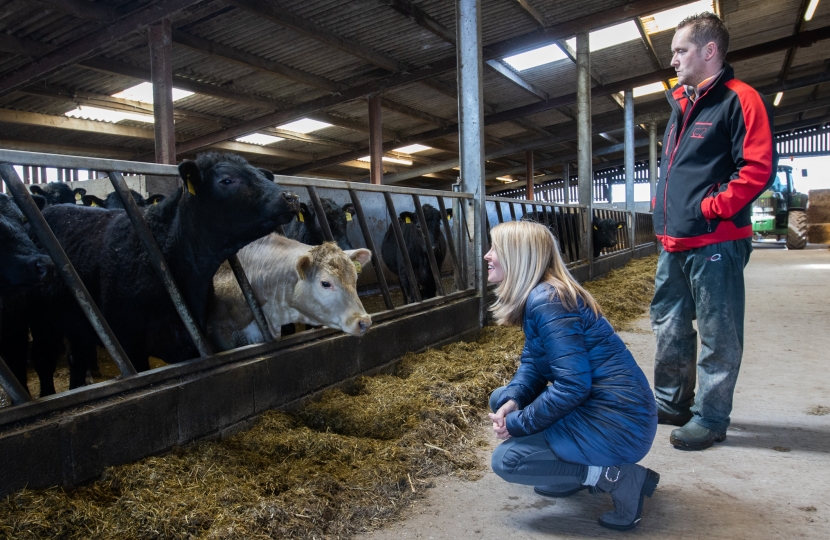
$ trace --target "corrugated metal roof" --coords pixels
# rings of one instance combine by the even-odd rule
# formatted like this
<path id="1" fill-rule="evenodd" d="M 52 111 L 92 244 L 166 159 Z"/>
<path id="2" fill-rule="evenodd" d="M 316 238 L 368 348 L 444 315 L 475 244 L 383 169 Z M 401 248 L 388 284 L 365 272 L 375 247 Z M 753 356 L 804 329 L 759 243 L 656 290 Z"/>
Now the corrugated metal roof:
<path id="1" fill-rule="evenodd" d="M 197 4 L 173 16 L 173 27 L 194 36 L 331 81 L 352 85 L 375 81 L 391 73 L 364 55 L 342 50 L 321 39 L 217 0 Z M 198 93 L 177 103 L 175 108 L 220 118 L 220 124 L 189 117 L 176 120 L 179 141 L 217 131 L 224 125 L 250 120 L 270 112 L 269 107 L 243 102 L 248 97 L 267 98 L 279 109 L 300 104 L 331 94 L 327 89 L 174 43 L 172 60 L 175 76 L 215 86 L 217 91 L 237 92 L 239 100 Z M 280 8 L 310 22 L 326 36 L 333 36 L 405 66 L 419 67 L 454 56 L 454 46 L 382 2 L 339 0 L 286 0 L 279 3 Z M 59 49 L 100 29 L 103 24 L 84 20 L 20 0 L 0 1 L 0 30 L 14 37 L 36 40 Z M 725 20 L 731 32 L 733 50 L 791 35 L 795 27 L 801 0 L 743 0 L 729 5 Z M 457 121 L 456 74 L 450 71 L 433 78 L 448 89 L 440 92 L 423 81 L 385 89 L 385 98 L 453 124 Z M 656 64 L 641 39 L 592 53 L 593 70 L 606 83 L 653 72 Z M 71 65 L 40 80 L 34 87 L 55 91 L 79 91 L 110 95 L 140 82 L 135 78 Z M 3 124 L 5 138 L 106 147 L 136 148 L 139 154 L 152 151 L 152 141 L 31 126 Z M 482 0 L 482 39 L 486 45 L 536 31 L 540 25 L 514 1 Z M 351 152 L 355 146 L 368 147 L 368 133 L 343 127 L 331 127 L 317 133 L 340 144 L 291 140 L 280 141 L 273 147 L 323 157 Z M 516 73 L 519 77 L 553 97 L 574 94 L 576 87 L 576 66 L 568 59 Z M 484 96 L 489 110 L 506 111 L 541 101 L 536 96 L 488 68 L 484 71 Z M 529 1 L 550 26 L 625 5 L 627 0 L 603 0 L 586 3 Z M 60 116 L 77 105 L 72 99 L 17 92 L 0 97 L 0 107 Z M 101 56 L 149 72 L 149 56 L 146 33 L 127 36 L 108 47 Z M 785 51 L 735 64 L 737 76 L 755 84 L 775 82 L 783 64 Z M 434 130 L 438 123 L 384 107 L 382 120 L 388 135 L 403 137 Z M 791 74 L 804 75 L 825 69 L 824 62 L 830 55 L 830 44 L 822 42 L 797 52 Z M 455 0 L 420 0 L 412 3 L 455 35 Z M 486 134 L 510 143 L 537 138 L 538 133 L 510 120 L 486 127 Z M 368 125 L 367 101 L 357 99 L 330 107 L 325 113 Z M 573 123 L 561 110 L 551 109 L 523 118 L 528 122 L 558 133 L 560 124 Z M 670 66 L 672 30 L 650 36 L 664 68 Z M 30 63 L 30 58 L 0 51 L 0 77 Z M 822 2 L 807 29 L 830 26 L 830 3 Z M 619 110 L 622 124 L 622 109 L 607 96 L 593 101 L 593 114 Z M 347 177 L 366 176 L 365 171 L 335 165 L 320 172 Z M 634 107 L 660 107 L 664 102 L 660 93 L 636 99 Z M 256 160 L 282 166 L 299 163 L 292 159 L 257 155 Z M 434 144 L 454 145 L 458 138 L 452 133 Z M 123 0 L 100 0 L 96 5 L 119 6 Z M 787 95 L 808 99 L 811 89 Z M 452 154 L 437 150 L 427 153 L 445 159 Z M 576 112 L 573 103 L 563 111 Z M 496 148 L 491 138 L 486 147 Z"/>

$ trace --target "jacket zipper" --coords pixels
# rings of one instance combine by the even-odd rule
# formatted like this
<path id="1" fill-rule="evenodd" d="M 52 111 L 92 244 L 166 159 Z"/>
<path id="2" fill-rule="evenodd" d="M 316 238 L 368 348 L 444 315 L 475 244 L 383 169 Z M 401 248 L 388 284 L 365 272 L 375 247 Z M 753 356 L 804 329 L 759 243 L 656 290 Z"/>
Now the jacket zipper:
<path id="1" fill-rule="evenodd" d="M 691 108 L 686 116 L 681 129 L 678 135 L 677 140 L 670 157 L 666 172 L 666 181 L 664 187 L 664 236 L 667 236 L 667 190 L 671 167 L 675 156 L 680 144 L 689 120 L 696 105 L 711 89 L 718 82 L 716 81 L 700 96 L 692 103 Z M 707 219 L 707 230 L 710 228 Z"/>

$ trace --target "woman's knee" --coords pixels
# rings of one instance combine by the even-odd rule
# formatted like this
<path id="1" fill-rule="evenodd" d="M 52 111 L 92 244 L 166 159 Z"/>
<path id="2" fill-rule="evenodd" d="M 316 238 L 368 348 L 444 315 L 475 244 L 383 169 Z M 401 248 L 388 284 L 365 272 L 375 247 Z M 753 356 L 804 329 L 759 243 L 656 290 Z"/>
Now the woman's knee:
<path id="1" fill-rule="evenodd" d="M 497 408 L 496 405 L 501 396 L 502 392 L 505 390 L 506 386 L 501 386 L 494 390 L 491 394 L 489 400 L 489 405 L 492 412 L 496 412 Z"/>
<path id="2" fill-rule="evenodd" d="M 513 473 L 518 465 L 519 457 L 515 451 L 511 451 L 515 443 L 515 439 L 510 439 L 500 444 L 494 451 L 491 460 L 491 465 L 493 472 L 502 478 Z"/>

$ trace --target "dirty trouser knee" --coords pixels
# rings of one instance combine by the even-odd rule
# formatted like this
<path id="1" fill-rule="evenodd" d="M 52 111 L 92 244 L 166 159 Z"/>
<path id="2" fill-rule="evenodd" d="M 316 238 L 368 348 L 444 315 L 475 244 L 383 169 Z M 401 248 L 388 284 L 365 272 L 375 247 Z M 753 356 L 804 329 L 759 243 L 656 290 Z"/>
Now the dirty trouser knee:
<path id="1" fill-rule="evenodd" d="M 548 445 L 543 432 L 526 437 L 512 438 L 500 444 L 495 450 L 492 457 L 492 468 L 495 473 L 508 482 L 526 485 L 581 485 L 587 477 L 588 467 L 583 465 L 569 463 L 559 460 Z M 506 387 L 502 386 L 493 391 L 490 397 L 490 407 L 493 412 L 502 392 Z"/>
<path id="2" fill-rule="evenodd" d="M 657 337 L 657 352 L 655 360 L 655 395 L 660 409 L 673 414 L 680 412 L 693 401 L 694 421 L 714 431 L 723 432 L 728 428 L 734 392 L 743 352 L 745 293 L 743 272 L 752 250 L 750 238 L 716 244 L 682 252 L 664 252 L 660 255 L 651 310 L 652 325 Z M 691 320 L 696 315 L 700 335 L 701 351 L 695 368 L 696 339 Z M 694 395 L 695 375 L 697 375 L 698 393 Z"/>

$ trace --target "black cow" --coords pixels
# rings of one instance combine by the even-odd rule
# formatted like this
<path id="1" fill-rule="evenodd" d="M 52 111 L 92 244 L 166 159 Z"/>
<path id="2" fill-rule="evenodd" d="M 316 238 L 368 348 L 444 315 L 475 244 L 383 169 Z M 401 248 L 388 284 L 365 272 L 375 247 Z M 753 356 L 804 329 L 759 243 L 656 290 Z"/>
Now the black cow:
<path id="1" fill-rule="evenodd" d="M 11 198 L 0 193 L 0 294 L 7 294 L 15 292 L 23 288 L 27 288 L 42 282 L 51 276 L 54 267 L 50 258 L 42 254 L 27 234 L 24 225 L 26 221 L 22 213 Z M 44 199 L 38 198 L 37 202 L 42 206 Z"/>
<path id="2" fill-rule="evenodd" d="M 522 216 L 521 220 L 537 222 L 547 226 L 555 235 L 560 245 L 561 252 L 570 254 L 572 260 L 579 260 L 579 220 L 577 214 L 568 214 L 557 212 L 552 207 L 547 214 L 547 219 L 543 212 L 530 212 Z M 603 248 L 615 247 L 617 241 L 617 230 L 622 228 L 627 224 L 623 222 L 618 222 L 612 219 L 604 219 L 592 218 L 592 241 L 594 258 L 599 257 Z"/>
<path id="3" fill-rule="evenodd" d="M 417 282 L 416 284 L 411 284 L 404 266 L 403 258 L 399 250 L 394 232 L 391 225 L 387 229 L 382 242 L 381 251 L 383 261 L 394 274 L 398 275 L 402 290 L 405 296 L 409 302 L 415 301 L 414 286 L 419 288 L 422 300 L 436 296 L 436 284 L 432 274 L 427 253 L 428 247 L 433 249 L 436 261 L 440 270 L 446 254 L 446 241 L 441 231 L 441 212 L 429 204 L 424 204 L 423 210 L 427 225 L 428 246 L 424 243 L 419 220 L 414 212 L 402 212 L 398 219 Z M 447 216 L 451 218 L 451 210 L 447 210 Z"/>
<path id="4" fill-rule="evenodd" d="M 208 153 L 178 165 L 185 186 L 159 204 L 148 207 L 144 215 L 185 301 L 200 327 L 205 328 L 207 302 L 214 275 L 221 263 L 245 245 L 290 221 L 298 210 L 297 197 L 274 184 L 272 173 L 254 168 L 237 155 Z M 139 372 L 150 368 L 148 360 L 151 355 L 172 363 L 195 357 L 198 353 L 124 211 L 78 206 L 59 205 L 45 209 L 44 215 L 119 341 L 128 357 Z M 41 380 L 42 396 L 55 392 L 51 377 L 64 331 L 71 346 L 70 388 L 84 385 L 89 359 L 95 355 L 99 340 L 64 284 L 54 279 L 34 300 L 36 314 L 30 320 L 33 338 L 33 360 Z"/>
<path id="5" fill-rule="evenodd" d="M 592 238 L 594 258 L 598 257 L 603 249 L 613 247 L 617 244 L 617 231 L 625 226 L 627 222 L 621 221 L 619 222 L 612 219 L 602 219 L 594 218 L 592 222 Z"/>
<path id="6" fill-rule="evenodd" d="M 81 199 L 84 206 L 99 207 L 110 209 L 123 209 L 124 207 L 119 196 L 114 192 L 110 192 L 104 200 L 92 195 L 83 195 Z M 166 198 L 164 195 L 151 195 L 146 199 L 139 193 L 133 190 L 129 190 L 134 200 L 139 207 L 145 207 L 149 205 L 157 204 Z"/>
<path id="7" fill-rule="evenodd" d="M 325 241 L 324 235 L 313 207 L 305 203 L 300 203 L 300 210 L 296 219 L 283 228 L 286 237 L 293 239 L 308 245 L 322 245 Z M 321 198 L 321 203 L 335 243 L 343 250 L 349 250 L 354 249 L 348 237 L 347 230 L 347 224 L 355 214 L 354 206 L 350 203 L 339 207 L 334 200 L 327 198 Z"/>
<path id="8" fill-rule="evenodd" d="M 82 188 L 71 189 L 66 183 L 60 182 L 50 182 L 44 185 L 29 185 L 30 193 L 42 196 L 46 201 L 47 206 L 58 204 L 75 204 L 86 194 L 86 190 Z"/>

